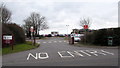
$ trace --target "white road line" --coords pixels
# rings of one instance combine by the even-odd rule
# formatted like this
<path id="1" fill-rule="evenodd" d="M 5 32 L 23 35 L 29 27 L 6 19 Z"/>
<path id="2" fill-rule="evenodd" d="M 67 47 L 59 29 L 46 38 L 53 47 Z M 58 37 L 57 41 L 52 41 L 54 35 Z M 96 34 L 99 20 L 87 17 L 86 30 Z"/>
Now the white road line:
<path id="1" fill-rule="evenodd" d="M 100 54 L 107 55 L 104 53 L 100 52 Z"/>
<path id="2" fill-rule="evenodd" d="M 53 41 L 56 42 L 58 41 Z"/>
<path id="3" fill-rule="evenodd" d="M 98 54 L 106 55 L 106 54 L 99 51 L 93 50 L 87 50 L 88 52 L 95 55 L 96 56 L 98 56 Z"/>
<path id="4" fill-rule="evenodd" d="M 72 55 L 68 50 L 67 53 L 68 53 L 73 57 L 75 56 L 73 55 Z"/>
<path id="5" fill-rule="evenodd" d="M 49 42 L 47 43 L 51 43 L 53 42 Z"/>
<path id="6" fill-rule="evenodd" d="M 46 52 L 42 52 L 40 53 L 39 54 L 39 59 L 45 59 L 49 58 L 48 54 Z M 46 56 L 45 57 L 41 57 L 41 54 L 45 54 Z"/>
<path id="7" fill-rule="evenodd" d="M 47 42 L 42 42 L 45 43 Z"/>
<path id="8" fill-rule="evenodd" d="M 76 51 L 73 51 L 78 55 L 84 57 L 82 54 Z"/>
<path id="9" fill-rule="evenodd" d="M 63 41 L 66 42 L 68 41 Z"/>
<path id="10" fill-rule="evenodd" d="M 49 58 L 48 54 L 45 52 L 40 52 L 42 53 L 37 53 L 34 55 L 31 53 L 28 54 L 27 60 L 31 59 L 29 58 L 32 57 L 35 59 L 45 59 Z M 44 57 L 40 55 L 42 54 L 46 55 Z"/>
<path id="11" fill-rule="evenodd" d="M 115 54 L 113 53 L 111 53 L 104 50 L 101 50 L 102 52 L 107 53 L 113 55 Z"/>
<path id="12" fill-rule="evenodd" d="M 98 56 L 98 54 L 95 54 L 98 52 L 94 50 L 89 51 L 91 50 L 86 50 L 86 52 L 88 52 L 96 56 Z"/>
<path id="13" fill-rule="evenodd" d="M 81 52 L 89 56 L 91 56 L 91 55 L 87 53 L 82 50 L 77 50 L 77 52 Z"/>
<path id="14" fill-rule="evenodd" d="M 35 56 L 31 53 L 29 53 L 27 59 L 28 61 L 30 57 L 30 56 L 34 58 L 34 59 L 38 59 L 38 54 L 36 52 Z"/>
<path id="15" fill-rule="evenodd" d="M 61 58 L 73 57 L 75 56 L 73 55 L 71 55 L 69 52 L 65 51 L 61 51 L 57 53 L 59 54 Z M 70 54 L 71 56 L 64 56 L 60 53 L 65 52 L 66 52 Z"/>
<path id="16" fill-rule="evenodd" d="M 58 41 L 61 42 L 63 41 Z"/>

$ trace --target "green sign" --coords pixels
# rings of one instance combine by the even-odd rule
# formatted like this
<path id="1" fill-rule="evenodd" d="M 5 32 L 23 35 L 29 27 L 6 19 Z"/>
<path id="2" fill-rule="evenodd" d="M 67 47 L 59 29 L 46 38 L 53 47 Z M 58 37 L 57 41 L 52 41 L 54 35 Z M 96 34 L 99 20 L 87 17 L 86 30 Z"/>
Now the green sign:
<path id="1" fill-rule="evenodd" d="M 113 45 L 113 37 L 108 37 L 108 45 Z"/>

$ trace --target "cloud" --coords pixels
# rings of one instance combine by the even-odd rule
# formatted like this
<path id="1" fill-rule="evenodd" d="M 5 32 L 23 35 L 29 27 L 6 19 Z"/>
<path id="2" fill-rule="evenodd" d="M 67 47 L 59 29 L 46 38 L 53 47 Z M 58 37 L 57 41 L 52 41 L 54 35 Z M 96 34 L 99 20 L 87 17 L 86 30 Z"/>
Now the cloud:
<path id="1" fill-rule="evenodd" d="M 73 2 L 65 0 L 60 2 L 57 0 L 46 1 L 42 0 L 25 0 L 26 1 L 18 0 L 14 0 L 16 1 L 10 0 L 4 0 L 4 4 L 5 3 L 7 8 L 10 9 L 13 15 L 12 16 L 12 21 L 18 24 L 24 24 L 24 22 L 23 20 L 27 18 L 30 14 L 32 12 L 36 12 L 43 16 L 45 16 L 47 21 L 50 28 L 50 29 L 42 31 L 42 33 L 50 33 L 52 31 L 59 31 L 61 33 L 65 33 L 67 32 L 67 28 L 66 25 L 69 25 L 69 34 L 73 28 L 83 28 L 79 26 L 79 22 L 81 18 L 85 18 L 89 17 L 91 19 L 91 23 L 92 23 L 90 28 L 93 29 L 108 28 L 113 27 L 117 27 L 118 25 L 118 18 L 117 1 L 119 0 L 113 0 L 115 1 L 110 0 L 110 2 L 102 2 L 103 0 L 100 2 L 90 2 L 87 0 L 79 2 L 72 0 Z"/>
<path id="2" fill-rule="evenodd" d="M 120 0 L 5 0 L 2 2 L 24 2 L 22 1 L 27 2 L 31 2 L 29 1 L 33 2 L 35 1 L 36 2 L 118 2 Z"/>

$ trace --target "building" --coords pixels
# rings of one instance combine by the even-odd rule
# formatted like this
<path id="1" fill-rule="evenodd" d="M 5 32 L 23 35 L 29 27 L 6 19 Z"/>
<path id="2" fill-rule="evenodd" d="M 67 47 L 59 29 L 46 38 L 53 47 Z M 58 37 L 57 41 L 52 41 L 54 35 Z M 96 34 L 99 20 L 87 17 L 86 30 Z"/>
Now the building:
<path id="1" fill-rule="evenodd" d="M 57 36 L 59 33 L 56 31 L 52 31 L 54 32 L 51 32 L 52 37 L 53 36 Z"/>

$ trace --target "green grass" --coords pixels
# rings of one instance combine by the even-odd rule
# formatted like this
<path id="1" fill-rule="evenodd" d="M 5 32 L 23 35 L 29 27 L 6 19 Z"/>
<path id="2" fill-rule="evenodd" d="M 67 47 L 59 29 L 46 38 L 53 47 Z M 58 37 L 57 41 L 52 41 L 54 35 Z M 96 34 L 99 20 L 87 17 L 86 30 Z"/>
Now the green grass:
<path id="1" fill-rule="evenodd" d="M 26 43 L 14 45 L 14 47 L 13 51 L 11 47 L 2 48 L 2 53 L 3 55 L 13 53 L 19 52 L 32 49 L 39 47 L 37 45 L 39 44 L 36 44 L 36 46 L 34 46 L 33 47 L 32 42 L 26 42 Z"/>

